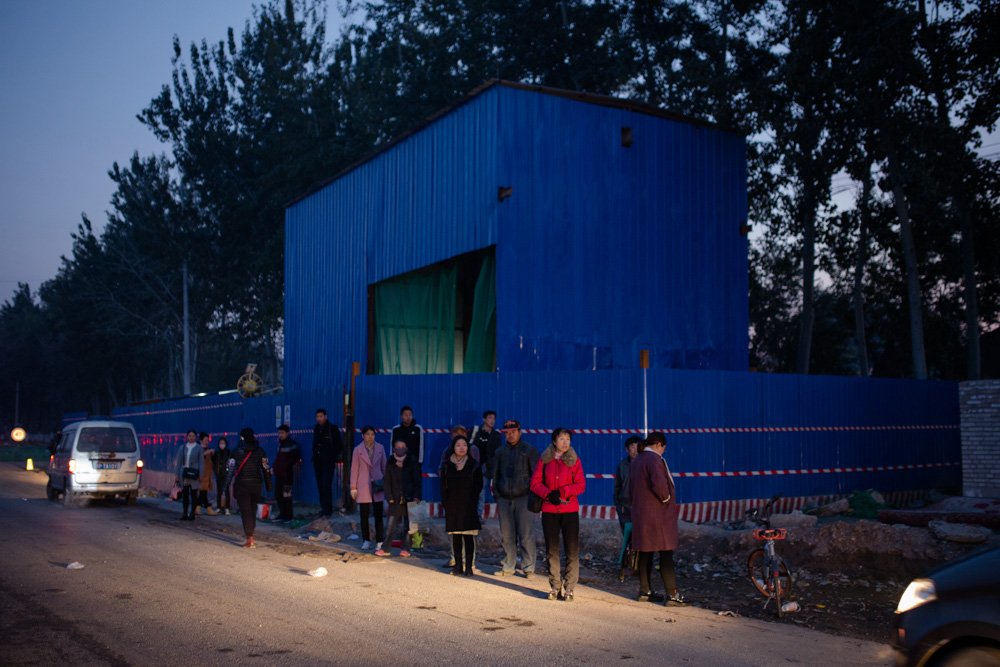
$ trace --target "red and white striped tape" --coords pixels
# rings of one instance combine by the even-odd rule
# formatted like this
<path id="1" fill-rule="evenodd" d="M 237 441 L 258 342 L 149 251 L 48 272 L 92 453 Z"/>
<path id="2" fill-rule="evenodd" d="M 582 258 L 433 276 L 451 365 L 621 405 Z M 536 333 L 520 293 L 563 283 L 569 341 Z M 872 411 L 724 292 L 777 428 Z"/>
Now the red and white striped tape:
<path id="1" fill-rule="evenodd" d="M 672 472 L 674 478 L 750 477 L 788 475 L 881 472 L 952 467 L 960 466 L 961 462 L 941 462 L 936 463 L 910 464 L 875 466 L 821 468 L 791 470 L 753 470 L 731 471 L 693 472 Z M 616 475 L 607 473 L 589 473 L 584 476 L 589 479 L 597 479 L 614 480 Z M 426 478 L 437 478 L 438 473 L 421 473 Z"/>
<path id="2" fill-rule="evenodd" d="M 907 425 L 898 425 L 817 426 L 746 427 L 703 427 L 681 428 L 654 428 L 649 430 L 676 435 L 703 434 L 770 433 L 831 432 L 942 430 L 955 430 L 961 427 L 956 424 L 935 424 Z M 611 429 L 581 428 L 571 429 L 575 435 L 635 435 L 642 432 L 641 426 L 630 429 L 615 428 Z M 521 428 L 523 434 L 551 434 L 552 429 L 544 428 Z M 452 431 L 447 428 L 435 428 L 421 427 L 423 432 L 433 434 L 448 434 Z M 393 428 L 376 428 L 376 433 L 391 433 Z M 360 432 L 361 428 L 356 428 L 355 432 Z"/>
<path id="3" fill-rule="evenodd" d="M 906 471 L 938 468 L 961 467 L 961 462 L 935 462 L 927 463 L 869 466 L 845 466 L 803 469 L 778 469 L 723 471 L 673 471 L 674 478 L 725 478 L 825 474 L 843 474 Z M 176 439 L 184 437 L 184 433 L 169 433 L 165 434 L 139 434 L 140 442 L 145 445 L 156 444 L 168 444 L 167 439 Z M 612 480 L 616 477 L 614 473 L 589 473 L 584 476 L 589 479 Z M 437 478 L 439 474 L 432 472 L 422 472 L 423 478 Z M 260 438 L 277 437 L 276 433 L 256 434 Z M 292 433 L 309 433 L 309 431 L 292 431 Z M 212 436 L 229 436 L 228 432 Z"/>
<path id="4" fill-rule="evenodd" d="M 766 503 L 768 499 L 742 499 L 725 501 L 710 501 L 694 503 L 680 503 L 680 520 L 692 523 L 703 523 L 711 521 L 737 521 L 744 518 L 748 510 L 761 507 Z M 819 506 L 846 497 L 842 495 L 823 495 L 821 496 L 789 497 L 780 498 L 774 505 L 772 513 L 786 513 L 809 506 Z M 617 512 L 615 506 L 601 505 L 580 505 L 580 517 L 585 519 L 618 520 Z M 885 497 L 887 502 L 896 505 L 905 505 L 926 497 L 927 491 L 917 491 L 888 492 Z M 433 517 L 444 517 L 443 506 L 439 503 L 429 503 L 429 515 Z M 497 517 L 496 503 L 484 504 L 484 517 L 488 519 Z"/>

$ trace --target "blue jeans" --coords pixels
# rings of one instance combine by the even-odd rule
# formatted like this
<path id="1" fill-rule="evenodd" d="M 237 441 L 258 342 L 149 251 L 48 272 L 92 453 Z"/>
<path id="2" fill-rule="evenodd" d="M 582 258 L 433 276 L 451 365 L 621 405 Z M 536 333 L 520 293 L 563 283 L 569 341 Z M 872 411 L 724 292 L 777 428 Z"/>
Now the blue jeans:
<path id="1" fill-rule="evenodd" d="M 502 543 L 505 554 L 501 562 L 502 570 L 509 573 L 515 570 L 518 551 L 518 541 L 522 550 L 522 568 L 527 573 L 534 573 L 536 557 L 536 547 L 533 531 L 535 516 L 528 508 L 528 494 L 514 499 L 496 498 Z"/>

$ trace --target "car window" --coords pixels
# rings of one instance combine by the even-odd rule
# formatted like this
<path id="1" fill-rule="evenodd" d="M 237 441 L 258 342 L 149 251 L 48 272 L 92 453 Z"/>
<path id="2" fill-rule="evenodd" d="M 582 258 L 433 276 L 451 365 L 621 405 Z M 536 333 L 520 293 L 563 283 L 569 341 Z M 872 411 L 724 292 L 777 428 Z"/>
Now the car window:
<path id="1" fill-rule="evenodd" d="M 70 449 L 72 440 L 75 435 L 75 431 L 71 431 L 64 434 L 56 450 L 60 452 L 65 452 Z"/>
<path id="2" fill-rule="evenodd" d="M 137 452 L 137 444 L 130 429 L 119 427 L 89 427 L 81 429 L 77 445 L 77 451 L 82 452 Z"/>

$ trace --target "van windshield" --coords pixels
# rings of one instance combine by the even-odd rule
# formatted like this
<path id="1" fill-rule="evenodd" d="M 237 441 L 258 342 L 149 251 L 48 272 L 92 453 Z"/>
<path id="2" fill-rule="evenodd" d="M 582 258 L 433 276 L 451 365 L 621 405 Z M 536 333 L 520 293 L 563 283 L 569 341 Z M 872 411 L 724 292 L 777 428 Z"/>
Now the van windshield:
<path id="1" fill-rule="evenodd" d="M 84 452 L 137 452 L 137 444 L 131 430 L 127 428 L 117 427 L 89 427 L 81 429 L 77 445 L 77 451 Z"/>

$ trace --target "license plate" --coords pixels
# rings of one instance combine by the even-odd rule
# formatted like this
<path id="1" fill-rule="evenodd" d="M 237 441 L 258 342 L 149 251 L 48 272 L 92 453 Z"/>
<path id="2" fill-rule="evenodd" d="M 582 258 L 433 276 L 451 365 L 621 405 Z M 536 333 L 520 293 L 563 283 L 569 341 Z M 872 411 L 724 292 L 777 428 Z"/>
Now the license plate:
<path id="1" fill-rule="evenodd" d="M 94 465 L 96 470 L 119 470 L 121 466 L 121 462 L 98 462 Z"/>

